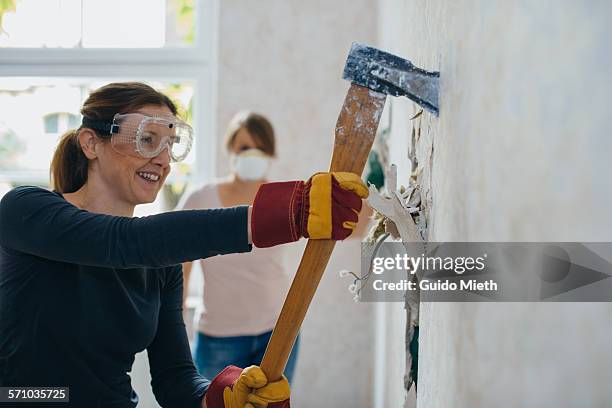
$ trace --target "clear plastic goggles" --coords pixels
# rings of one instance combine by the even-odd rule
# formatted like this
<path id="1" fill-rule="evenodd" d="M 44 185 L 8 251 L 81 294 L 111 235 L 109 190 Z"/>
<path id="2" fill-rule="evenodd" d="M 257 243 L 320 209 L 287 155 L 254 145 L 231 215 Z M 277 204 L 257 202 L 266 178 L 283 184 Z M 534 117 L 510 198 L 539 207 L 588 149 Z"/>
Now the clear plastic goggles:
<path id="1" fill-rule="evenodd" d="M 152 158 L 157 156 L 167 147 L 172 161 L 177 162 L 184 160 L 191 149 L 193 141 L 193 130 L 191 126 L 171 115 L 165 116 L 149 116 L 139 113 L 115 114 L 112 123 L 83 119 L 83 125 L 99 131 L 106 132 L 111 135 L 111 144 L 116 151 L 122 154 L 145 158 Z"/>
<path id="2" fill-rule="evenodd" d="M 172 160 L 176 162 L 181 161 L 186 157 L 190 150 L 193 142 L 193 130 L 189 125 L 173 116 L 149 116 L 138 113 L 130 113 L 128 114 L 115 114 L 113 121 L 113 125 L 110 132 L 112 136 L 111 143 L 117 152 L 128 154 L 136 154 L 144 158 L 150 158 L 155 157 L 167 147 Z"/>

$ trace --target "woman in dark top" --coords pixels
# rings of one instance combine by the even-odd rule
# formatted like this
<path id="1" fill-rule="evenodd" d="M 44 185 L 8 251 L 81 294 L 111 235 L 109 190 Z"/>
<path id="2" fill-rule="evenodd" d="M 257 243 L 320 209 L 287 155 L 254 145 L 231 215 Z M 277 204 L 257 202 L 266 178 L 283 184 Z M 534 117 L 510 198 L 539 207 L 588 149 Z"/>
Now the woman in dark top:
<path id="1" fill-rule="evenodd" d="M 141 83 L 114 83 L 93 91 L 82 107 L 83 126 L 62 136 L 51 167 L 54 192 L 35 187 L 17 187 L 5 195 L 0 204 L 0 387 L 69 387 L 69 404 L 51 403 L 55 406 L 133 408 L 139 400 L 131 385 L 129 374 L 136 354 L 146 348 L 150 362 L 153 392 L 162 407 L 244 407 L 248 400 L 254 406 L 289 407 L 289 386 L 285 379 L 269 383 L 257 365 L 244 369 L 229 366 L 211 381 L 198 375 L 193 365 L 182 316 L 182 280 L 181 263 L 221 254 L 251 251 L 251 242 L 260 248 L 295 241 L 301 237 L 343 239 L 351 233 L 367 190 L 357 175 L 346 173 L 320 173 L 304 181 L 262 184 L 252 207 L 243 206 L 224 209 L 179 211 L 140 218 L 132 217 L 135 205 L 154 201 L 170 170 L 169 162 L 182 160 L 190 150 L 192 134 L 188 125 L 176 118 L 176 106 L 164 95 Z M 38 402 L 31 405 L 41 408 L 45 403 Z M 24 408 L 27 403 L 14 404 Z"/>

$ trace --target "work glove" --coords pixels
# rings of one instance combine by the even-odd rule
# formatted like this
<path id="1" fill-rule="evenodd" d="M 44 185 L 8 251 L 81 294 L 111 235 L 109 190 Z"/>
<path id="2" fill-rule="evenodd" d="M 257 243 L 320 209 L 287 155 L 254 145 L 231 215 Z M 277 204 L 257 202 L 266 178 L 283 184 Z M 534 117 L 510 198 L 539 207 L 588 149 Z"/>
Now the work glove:
<path id="1" fill-rule="evenodd" d="M 368 197 L 368 189 L 357 174 L 346 172 L 316 173 L 306 182 L 298 181 L 267 183 L 261 185 L 254 200 L 251 217 L 251 228 L 253 245 L 260 248 L 296 241 L 301 238 L 342 240 L 348 237 L 356 226 L 362 205 L 362 199 Z"/>
<path id="2" fill-rule="evenodd" d="M 281 380 L 269 383 L 261 368 L 257 366 L 251 366 L 244 369 L 234 366 L 228 366 L 213 379 L 206 394 L 206 408 L 243 408 L 247 407 L 262 408 L 290 408 L 289 398 L 290 394 L 290 388 L 287 379 L 283 376 Z"/>

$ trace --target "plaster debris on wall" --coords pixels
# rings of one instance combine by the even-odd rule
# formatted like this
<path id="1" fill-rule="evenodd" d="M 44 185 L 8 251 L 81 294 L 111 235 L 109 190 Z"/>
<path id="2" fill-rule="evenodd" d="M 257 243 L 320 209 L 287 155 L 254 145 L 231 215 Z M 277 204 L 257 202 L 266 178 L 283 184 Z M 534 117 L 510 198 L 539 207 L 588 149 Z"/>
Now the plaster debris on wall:
<path id="1" fill-rule="evenodd" d="M 431 173 L 418 164 L 418 149 L 423 147 L 419 142 L 421 135 L 421 123 L 424 111 L 420 108 L 410 119 L 412 126 L 411 138 L 405 158 L 411 163 L 409 183 L 407 187 L 397 185 L 397 166 L 389 163 L 389 150 L 392 121 L 393 103 L 390 103 L 381 124 L 366 171 L 366 178 L 370 185 L 368 203 L 374 209 L 374 224 L 365 241 L 374 246 L 372 251 L 363 251 L 374 259 L 383 243 L 392 240 L 407 243 L 422 242 L 425 250 L 428 234 L 427 227 L 428 211 L 427 200 L 423 200 L 420 183 L 424 176 L 429 177 Z M 406 369 L 404 384 L 407 391 L 417 383 L 418 363 L 419 311 L 420 295 L 418 291 L 407 291 L 405 297 L 405 307 L 407 315 L 407 323 L 405 335 Z M 355 301 L 359 301 L 361 290 L 371 276 L 371 265 L 369 271 L 360 276 L 348 270 L 340 271 L 340 277 L 351 277 L 352 281 L 348 289 L 354 296 Z M 408 279 L 417 281 L 423 276 L 418 271 L 415 275 L 409 274 Z M 433 145 L 429 153 L 433 155 Z"/>
<path id="2" fill-rule="evenodd" d="M 421 198 L 418 185 L 412 184 L 406 188 L 397 186 L 397 169 L 395 165 L 390 165 L 387 170 L 385 176 L 385 193 L 380 193 L 374 186 L 370 186 L 370 194 L 367 202 L 375 211 L 375 220 L 377 221 L 368 238 L 369 242 L 381 242 L 390 238 L 404 242 L 425 242 L 427 235 L 425 215 L 421 207 Z M 406 365 L 407 369 L 404 382 L 406 390 L 410 390 L 413 384 L 416 384 L 418 368 L 418 333 L 420 295 L 418 291 L 406 291 L 405 306 L 407 315 L 406 340 Z M 416 280 L 420 278 L 418 273 L 413 275 L 407 272 L 409 279 Z M 372 256 L 376 256 L 377 246 Z"/>

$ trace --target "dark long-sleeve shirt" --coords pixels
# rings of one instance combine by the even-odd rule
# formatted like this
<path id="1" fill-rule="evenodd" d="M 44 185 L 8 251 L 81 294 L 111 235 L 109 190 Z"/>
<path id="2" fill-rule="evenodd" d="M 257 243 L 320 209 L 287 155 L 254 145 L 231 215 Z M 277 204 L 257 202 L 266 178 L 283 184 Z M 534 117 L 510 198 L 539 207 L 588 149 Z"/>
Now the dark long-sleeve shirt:
<path id="1" fill-rule="evenodd" d="M 181 262 L 227 253 L 246 252 L 252 249 L 247 240 L 247 207 L 172 212 L 141 218 L 131 218 L 97 214 L 75 208 L 58 193 L 35 187 L 19 187 L 6 194 L 0 204 L 0 386 L 69 386 L 70 404 L 52 404 L 58 406 L 123 408 L 136 406 L 138 398 L 132 388 L 129 375 L 136 353 L 147 349 L 151 369 L 153 393 L 162 407 L 199 407 L 209 384 L 208 380 L 198 375 L 192 361 L 182 316 L 182 279 Z"/>

